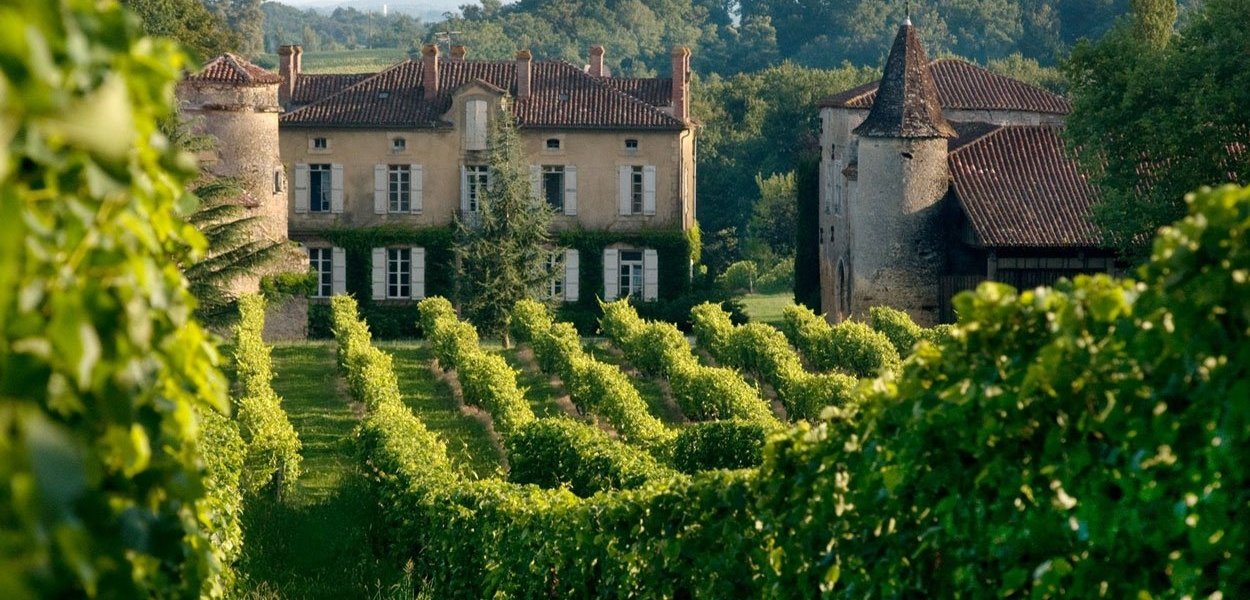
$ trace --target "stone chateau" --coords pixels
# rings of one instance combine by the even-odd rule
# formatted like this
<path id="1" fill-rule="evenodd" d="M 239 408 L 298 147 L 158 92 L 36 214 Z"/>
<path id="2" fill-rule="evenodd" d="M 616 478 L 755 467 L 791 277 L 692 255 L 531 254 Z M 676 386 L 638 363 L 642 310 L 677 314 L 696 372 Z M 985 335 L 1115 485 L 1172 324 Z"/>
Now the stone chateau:
<path id="1" fill-rule="evenodd" d="M 957 59 L 928 60 L 915 27 L 908 20 L 899 30 L 884 67 L 882 79 L 832 96 L 821 102 L 820 270 L 823 307 L 831 321 L 864 316 L 869 306 L 885 305 L 903 309 L 921 324 L 953 320 L 950 296 L 987 279 L 1023 286 L 1045 285 L 1079 273 L 1112 271 L 1116 262 L 1088 219 L 1096 194 L 1065 149 L 1060 134 L 1071 105 L 1063 97 Z"/>
<path id="2" fill-rule="evenodd" d="M 671 78 L 613 78 L 604 66 L 604 47 L 591 46 L 589 66 L 534 60 L 529 50 L 517 52 L 514 60 L 470 60 L 464 46 L 453 46 L 448 58 L 434 45 L 425 45 L 420 55 L 373 74 L 304 74 L 300 46 L 281 47 L 279 73 L 270 72 L 231 54 L 217 57 L 183 80 L 178 95 L 182 111 L 221 141 L 208 163 L 221 174 L 242 177 L 248 191 L 243 202 L 262 218 L 261 234 L 270 239 L 288 238 L 302 244 L 319 279 L 314 299 L 349 292 L 378 305 L 408 304 L 427 295 L 450 293 L 447 236 L 455 214 L 470 223 L 491 176 L 487 160 L 489 127 L 507 108 L 516 118 L 530 166 L 533 191 L 555 210 L 554 232 L 597 242 L 571 245 L 549 293 L 565 302 L 630 295 L 650 301 L 681 290 L 664 272 L 688 273 L 690 256 L 646 245 L 648 240 L 666 233 L 679 240 L 695 226 L 695 126 L 689 115 L 690 51 L 681 47 L 673 49 Z M 370 238 L 345 232 L 377 232 L 378 245 L 364 249 L 343 247 L 336 240 Z"/>

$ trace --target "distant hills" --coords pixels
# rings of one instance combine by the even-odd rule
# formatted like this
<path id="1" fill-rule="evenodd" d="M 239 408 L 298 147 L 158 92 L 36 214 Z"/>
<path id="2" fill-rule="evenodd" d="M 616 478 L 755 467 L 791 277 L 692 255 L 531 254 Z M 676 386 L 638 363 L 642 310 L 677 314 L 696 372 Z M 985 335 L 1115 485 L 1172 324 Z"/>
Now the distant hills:
<path id="1" fill-rule="evenodd" d="M 407 0 L 284 0 L 273 4 L 283 4 L 301 9 L 313 9 L 319 12 L 328 13 L 339 7 L 350 8 L 363 12 L 382 13 L 384 5 L 388 14 L 400 13 L 417 17 L 426 22 L 441 21 L 445 12 L 458 12 L 459 5 L 476 3 L 471 0 L 423 0 L 419 2 Z"/>

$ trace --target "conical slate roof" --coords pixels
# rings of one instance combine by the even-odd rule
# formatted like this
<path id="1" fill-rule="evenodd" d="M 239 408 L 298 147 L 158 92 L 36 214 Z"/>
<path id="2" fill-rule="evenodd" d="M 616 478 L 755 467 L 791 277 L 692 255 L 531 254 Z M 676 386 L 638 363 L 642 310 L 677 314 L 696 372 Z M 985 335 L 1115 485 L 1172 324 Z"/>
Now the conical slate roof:
<path id="1" fill-rule="evenodd" d="M 958 134 L 943 116 L 937 89 L 928 67 L 929 63 L 914 26 L 908 21 L 901 26 L 888 58 L 872 109 L 866 119 L 853 133 L 863 137 L 904 138 L 954 138 Z"/>

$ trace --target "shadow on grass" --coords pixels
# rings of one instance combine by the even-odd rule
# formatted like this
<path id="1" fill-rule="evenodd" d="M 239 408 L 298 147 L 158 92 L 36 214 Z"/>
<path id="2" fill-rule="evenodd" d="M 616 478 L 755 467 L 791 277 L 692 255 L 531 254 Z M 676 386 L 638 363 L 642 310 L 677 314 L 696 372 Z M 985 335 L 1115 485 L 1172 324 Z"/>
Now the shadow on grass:
<path id="1" fill-rule="evenodd" d="M 244 518 L 245 548 L 240 570 L 246 577 L 244 599 L 358 598 L 412 599 L 416 593 L 410 568 L 402 564 L 400 559 L 386 555 L 379 544 L 384 526 L 377 518 L 377 502 L 363 476 L 351 471 L 334 492 L 313 502 L 294 504 L 263 497 L 248 498 Z"/>

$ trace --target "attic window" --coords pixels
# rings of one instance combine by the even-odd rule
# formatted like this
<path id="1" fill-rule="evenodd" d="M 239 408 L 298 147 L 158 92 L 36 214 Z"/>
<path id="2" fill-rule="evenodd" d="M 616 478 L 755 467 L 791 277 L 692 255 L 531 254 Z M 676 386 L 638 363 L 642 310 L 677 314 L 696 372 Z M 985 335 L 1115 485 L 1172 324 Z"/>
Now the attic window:
<path id="1" fill-rule="evenodd" d="M 548 138 L 545 143 L 546 149 L 551 150 L 557 150 L 561 148 L 561 143 L 560 139 L 556 138 Z"/>
<path id="2" fill-rule="evenodd" d="M 392 151 L 401 152 L 406 150 L 406 138 L 401 137 L 397 137 L 392 139 Z"/>
<path id="3" fill-rule="evenodd" d="M 385 99 L 389 97 L 390 92 L 387 90 L 383 90 L 378 92 L 378 98 L 381 99 Z"/>
<path id="4" fill-rule="evenodd" d="M 324 150 L 328 149 L 328 139 L 324 137 L 316 137 L 312 139 L 312 149 L 317 150 Z"/>
<path id="5" fill-rule="evenodd" d="M 633 138 L 624 140 L 624 147 L 626 151 L 636 151 L 639 146 L 639 141 Z"/>

